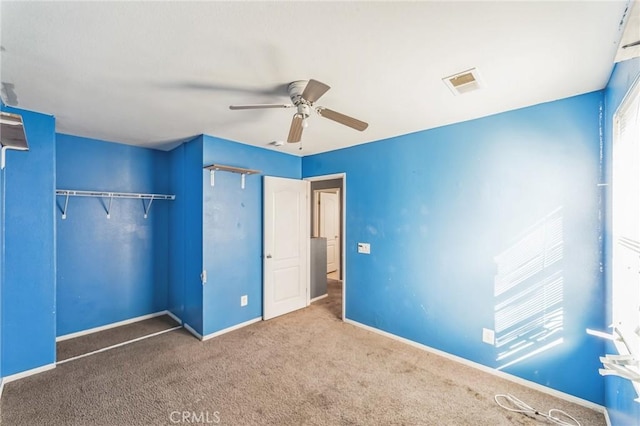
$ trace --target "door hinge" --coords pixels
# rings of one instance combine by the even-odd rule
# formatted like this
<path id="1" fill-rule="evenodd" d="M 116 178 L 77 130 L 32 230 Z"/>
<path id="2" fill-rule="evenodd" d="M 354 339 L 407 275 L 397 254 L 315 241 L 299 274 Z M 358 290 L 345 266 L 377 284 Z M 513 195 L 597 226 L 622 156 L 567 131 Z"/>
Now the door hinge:
<path id="1" fill-rule="evenodd" d="M 204 269 L 200 275 L 201 281 L 203 286 L 207 281 L 207 271 L 205 270 Z"/>

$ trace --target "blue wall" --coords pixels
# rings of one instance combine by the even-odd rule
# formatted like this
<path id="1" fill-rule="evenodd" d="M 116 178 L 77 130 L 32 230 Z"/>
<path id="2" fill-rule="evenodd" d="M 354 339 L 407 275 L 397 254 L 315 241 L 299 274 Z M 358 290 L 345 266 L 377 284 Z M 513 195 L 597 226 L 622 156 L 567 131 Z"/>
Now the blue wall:
<path id="1" fill-rule="evenodd" d="M 215 172 L 215 187 L 210 187 L 210 173 L 204 170 L 201 175 L 204 201 L 203 222 L 203 261 L 209 277 L 208 282 L 204 287 L 203 309 L 204 313 L 204 334 L 210 334 L 228 327 L 262 316 L 262 226 L 263 194 L 262 175 L 295 178 L 301 178 L 301 161 L 299 157 L 207 136 L 204 136 L 203 165 L 220 164 L 260 170 L 262 174 L 246 176 L 246 188 L 241 190 L 241 176 L 235 173 Z M 248 306 L 240 307 L 241 295 L 248 295 Z"/>
<path id="2" fill-rule="evenodd" d="M 603 380 L 598 374 L 598 358 L 603 352 L 603 343 L 586 335 L 585 328 L 604 326 L 604 297 L 599 270 L 599 192 L 599 114 L 604 94 L 597 92 L 471 121 L 303 158 L 304 177 L 346 172 L 346 239 L 347 285 L 346 314 L 347 318 L 494 368 L 505 366 L 496 360 L 498 349 L 481 341 L 483 327 L 494 329 L 496 304 L 494 287 L 498 266 L 496 256 L 515 246 L 531 228 L 550 214 L 561 217 L 563 234 L 563 256 L 551 272 L 560 274 L 563 283 L 561 344 L 503 369 L 509 373 L 599 404 L 603 403 Z M 371 255 L 357 254 L 357 242 L 371 243 Z"/>
<path id="3" fill-rule="evenodd" d="M 58 195 L 56 212 L 58 265 L 57 274 L 57 335 L 60 336 L 167 309 L 169 272 L 169 233 L 168 204 L 174 201 L 154 201 L 145 220 L 142 200 L 128 199 L 113 199 L 109 220 L 106 216 L 107 199 L 80 197 L 70 197 L 66 219 L 61 218 L 60 208 L 64 205 L 65 198 Z M 57 185 L 59 189 L 169 194 L 169 154 L 165 152 L 67 135 L 57 134 Z"/>
<path id="4" fill-rule="evenodd" d="M 55 187 L 55 121 L 53 117 L 33 112 L 2 106 L 2 110 L 22 115 L 30 150 L 26 152 L 7 151 L 7 168 L 3 171 L 4 219 L 3 228 L 5 248 L 4 254 L 2 289 L 2 377 L 55 362 L 55 290 L 56 286 L 55 257 L 54 191 Z"/>
<path id="5" fill-rule="evenodd" d="M 203 288 L 200 278 L 202 270 L 202 243 L 203 239 L 202 226 L 202 167 L 203 137 L 199 136 L 194 139 L 179 146 L 170 152 L 171 187 L 172 193 L 176 193 L 176 202 L 170 206 L 170 221 L 169 232 L 171 237 L 170 258 L 169 309 L 175 314 L 187 325 L 202 336 L 203 330 L 203 315 L 202 298 Z"/>
<path id="6" fill-rule="evenodd" d="M 604 165 L 610 166 L 611 162 L 613 127 L 613 115 L 627 92 L 636 78 L 640 78 L 640 57 L 617 64 L 611 76 L 605 92 L 604 147 Z M 634 401 L 637 395 L 630 381 L 611 376 L 605 378 L 605 400 L 612 425 L 621 425 L 640 424 L 640 404 Z M 612 320 L 611 306 L 611 273 L 609 267 L 611 263 L 611 221 L 607 214 L 604 250 L 604 260 L 606 273 L 607 310 L 606 314 L 607 324 L 611 324 Z M 605 167 L 604 173 L 606 182 L 611 182 L 611 167 Z M 605 200 L 607 207 L 611 207 L 611 192 L 607 189 Z M 607 353 L 618 353 L 613 345 L 607 345 Z"/>
<path id="7" fill-rule="evenodd" d="M 170 193 L 176 195 L 176 199 L 169 206 L 169 276 L 168 299 L 168 310 L 182 320 L 184 315 L 184 303 L 185 257 L 185 248 L 186 240 L 184 236 L 186 207 L 185 191 L 186 192 L 184 175 L 185 171 L 185 158 L 184 153 L 186 144 L 182 144 L 169 153 L 170 159 L 169 174 L 170 172 Z"/>

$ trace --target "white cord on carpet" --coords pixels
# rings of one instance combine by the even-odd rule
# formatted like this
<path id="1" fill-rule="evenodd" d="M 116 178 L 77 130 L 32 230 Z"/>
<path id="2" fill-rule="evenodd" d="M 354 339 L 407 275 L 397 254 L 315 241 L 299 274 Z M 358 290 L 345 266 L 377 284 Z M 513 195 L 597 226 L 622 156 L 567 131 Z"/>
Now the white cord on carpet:
<path id="1" fill-rule="evenodd" d="M 508 411 L 529 414 L 539 415 L 556 424 L 563 426 L 582 426 L 574 417 L 563 411 L 558 409 L 552 409 L 547 413 L 541 413 L 514 396 L 510 394 L 497 394 L 494 398 L 497 404 Z M 504 399 L 510 403 L 512 407 L 507 406 L 500 402 L 500 399 Z M 565 417 L 572 421 L 563 420 L 561 416 Z"/>

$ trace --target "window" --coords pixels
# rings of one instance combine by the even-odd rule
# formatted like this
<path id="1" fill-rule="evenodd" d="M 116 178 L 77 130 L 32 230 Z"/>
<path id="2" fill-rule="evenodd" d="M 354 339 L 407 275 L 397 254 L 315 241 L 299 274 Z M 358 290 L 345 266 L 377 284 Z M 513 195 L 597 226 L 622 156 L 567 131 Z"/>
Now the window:
<path id="1" fill-rule="evenodd" d="M 636 360 L 640 360 L 640 180 L 640 84 L 637 79 L 614 116 L 614 129 L 612 175 L 612 283 L 613 323 L 616 334 L 622 336 L 623 341 L 616 341 L 616 345 L 621 355 L 630 355 Z M 637 365 L 628 365 L 634 374 L 640 372 Z M 640 391 L 640 383 L 634 383 L 636 391 Z"/>

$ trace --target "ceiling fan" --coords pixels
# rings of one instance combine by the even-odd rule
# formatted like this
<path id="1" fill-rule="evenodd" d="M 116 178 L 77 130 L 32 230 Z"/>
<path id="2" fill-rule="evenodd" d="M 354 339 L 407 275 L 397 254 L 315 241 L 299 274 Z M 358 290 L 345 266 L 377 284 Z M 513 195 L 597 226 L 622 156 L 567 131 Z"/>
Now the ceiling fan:
<path id="1" fill-rule="evenodd" d="M 368 123 L 356 119 L 321 106 L 315 106 L 314 103 L 330 89 L 330 86 L 316 80 L 311 79 L 309 80 L 301 80 L 290 83 L 287 88 L 292 104 L 257 104 L 231 105 L 229 108 L 233 110 L 280 108 L 290 108 L 297 107 L 297 112 L 293 117 L 288 137 L 286 142 L 293 143 L 301 142 L 302 131 L 308 125 L 307 120 L 312 109 L 314 110 L 321 116 L 360 131 L 364 131 L 368 127 Z"/>

